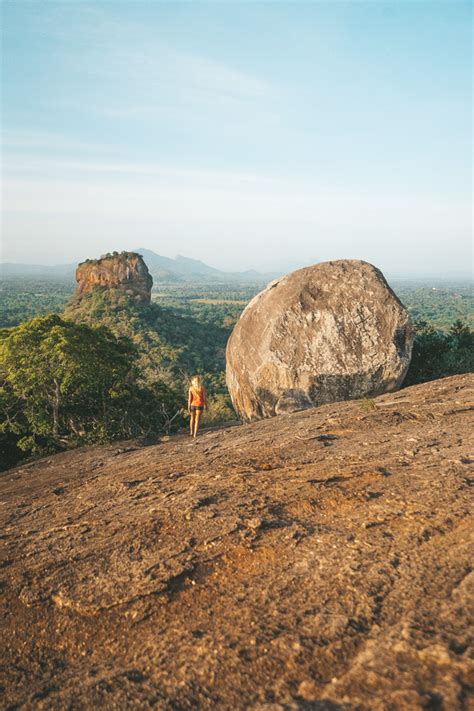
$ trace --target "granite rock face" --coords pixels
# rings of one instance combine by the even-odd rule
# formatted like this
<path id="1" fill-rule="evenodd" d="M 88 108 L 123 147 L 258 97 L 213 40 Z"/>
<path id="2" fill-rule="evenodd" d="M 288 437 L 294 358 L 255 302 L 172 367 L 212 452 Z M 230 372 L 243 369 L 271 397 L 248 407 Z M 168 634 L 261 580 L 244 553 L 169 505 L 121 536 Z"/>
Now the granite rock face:
<path id="1" fill-rule="evenodd" d="M 248 421 L 331 402 L 378 395 L 395 390 L 401 385 L 409 365 L 413 342 L 413 330 L 408 313 L 388 285 L 382 273 L 371 264 L 357 260 L 337 260 L 303 268 L 271 283 L 249 303 L 243 312 L 228 342 L 226 356 L 226 381 L 235 408 L 241 419 Z"/>
<path id="2" fill-rule="evenodd" d="M 474 680 L 472 657 L 472 518 L 474 376 L 465 374 L 419 385 L 375 398 L 369 410 L 359 401 L 333 403 L 254 423 L 207 431 L 191 442 L 186 432 L 148 446 L 130 441 L 68 451 L 6 471 L 0 477 L 0 670 L 1 708 L 25 711 L 153 710 L 238 711 L 468 711 Z"/>
<path id="3" fill-rule="evenodd" d="M 131 252 L 125 252 L 119 253 L 115 252 L 112 254 L 108 254 L 96 260 L 87 260 L 79 264 L 76 271 L 77 286 L 75 296 L 79 298 L 82 294 L 92 291 L 96 286 L 108 289 L 118 289 L 125 292 L 140 301 L 150 302 L 153 280 L 141 255 Z"/>

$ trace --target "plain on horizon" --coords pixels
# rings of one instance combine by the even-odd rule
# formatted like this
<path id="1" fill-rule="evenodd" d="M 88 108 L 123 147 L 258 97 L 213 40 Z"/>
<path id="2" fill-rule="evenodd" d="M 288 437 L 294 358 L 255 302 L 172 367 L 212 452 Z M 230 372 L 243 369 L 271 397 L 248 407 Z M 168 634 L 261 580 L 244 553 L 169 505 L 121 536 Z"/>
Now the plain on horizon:
<path id="1" fill-rule="evenodd" d="M 180 253 L 226 271 L 285 271 L 305 263 L 341 258 L 363 258 L 390 273 L 468 275 L 472 268 L 472 160 L 471 3 L 463 0 L 324 2 L 159 2 L 31 2 L 3 0 L 2 9 L 2 261 L 47 264 L 75 262 L 107 252 L 143 246 L 171 258 Z"/>

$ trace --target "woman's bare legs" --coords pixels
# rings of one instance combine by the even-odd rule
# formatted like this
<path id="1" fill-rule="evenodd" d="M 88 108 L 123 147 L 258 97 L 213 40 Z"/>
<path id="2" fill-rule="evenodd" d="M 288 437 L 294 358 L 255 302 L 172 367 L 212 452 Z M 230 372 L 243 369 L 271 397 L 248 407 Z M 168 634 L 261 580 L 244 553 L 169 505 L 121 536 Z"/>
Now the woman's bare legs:
<path id="1" fill-rule="evenodd" d="M 190 414 L 190 436 L 193 436 L 194 434 L 195 413 L 195 411 L 191 411 Z"/>
<path id="2" fill-rule="evenodd" d="M 193 436 L 196 437 L 198 432 L 200 421 L 200 417 L 201 419 L 202 412 L 198 410 L 199 411 L 195 411 L 194 416 L 195 414 L 194 423 L 194 429 Z"/>

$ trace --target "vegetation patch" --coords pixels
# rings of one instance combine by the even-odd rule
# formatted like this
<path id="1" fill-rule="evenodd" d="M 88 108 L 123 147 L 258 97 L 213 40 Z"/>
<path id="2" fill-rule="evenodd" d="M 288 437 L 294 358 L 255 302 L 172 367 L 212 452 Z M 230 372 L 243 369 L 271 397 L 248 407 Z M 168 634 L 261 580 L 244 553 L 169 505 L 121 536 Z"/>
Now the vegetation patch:
<path id="1" fill-rule="evenodd" d="M 208 393 L 208 405 L 202 423 L 216 425 L 236 418 L 225 383 L 225 352 L 227 340 L 245 305 L 262 288 L 262 284 L 160 284 L 151 304 L 137 304 L 121 291 L 97 289 L 78 300 L 70 300 L 73 283 L 69 279 L 33 278 L 27 282 L 22 278 L 8 277 L 1 285 L 0 321 L 0 452 L 3 469 L 27 457 L 36 456 L 85 443 L 100 442 L 178 429 L 186 424 L 186 401 L 188 381 L 195 372 L 203 376 Z M 474 299 L 468 285 L 454 284 L 437 287 L 402 281 L 397 287 L 397 294 L 415 319 L 416 334 L 411 364 L 403 386 L 474 370 Z M 372 401 L 363 399 L 360 403 L 362 409 L 372 410 Z M 59 404 L 54 403 L 59 391 Z"/>

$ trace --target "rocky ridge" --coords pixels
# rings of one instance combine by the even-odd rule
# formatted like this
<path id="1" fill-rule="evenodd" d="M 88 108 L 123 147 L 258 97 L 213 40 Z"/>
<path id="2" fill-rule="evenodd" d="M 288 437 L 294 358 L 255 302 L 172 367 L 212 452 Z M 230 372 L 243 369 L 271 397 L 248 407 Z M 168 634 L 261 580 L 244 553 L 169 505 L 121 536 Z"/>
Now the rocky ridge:
<path id="1" fill-rule="evenodd" d="M 148 446 L 133 442 L 70 451 L 5 473 L 0 479 L 2 555 L 0 564 L 2 637 L 0 681 L 5 709 L 247 709 L 255 711 L 396 711 L 468 709 L 474 680 L 469 653 L 473 579 L 470 551 L 473 470 L 472 424 L 474 377 L 463 374 L 370 399 L 335 403 L 254 423 L 205 432 L 194 442 L 182 434 Z"/>
<path id="2" fill-rule="evenodd" d="M 153 280 L 141 255 L 131 252 L 125 252 L 119 253 L 115 252 L 104 256 L 96 260 L 87 260 L 79 264 L 76 271 L 76 279 L 77 285 L 75 295 L 76 299 L 98 287 L 109 289 L 117 289 L 126 293 L 139 301 L 150 302 Z"/>

